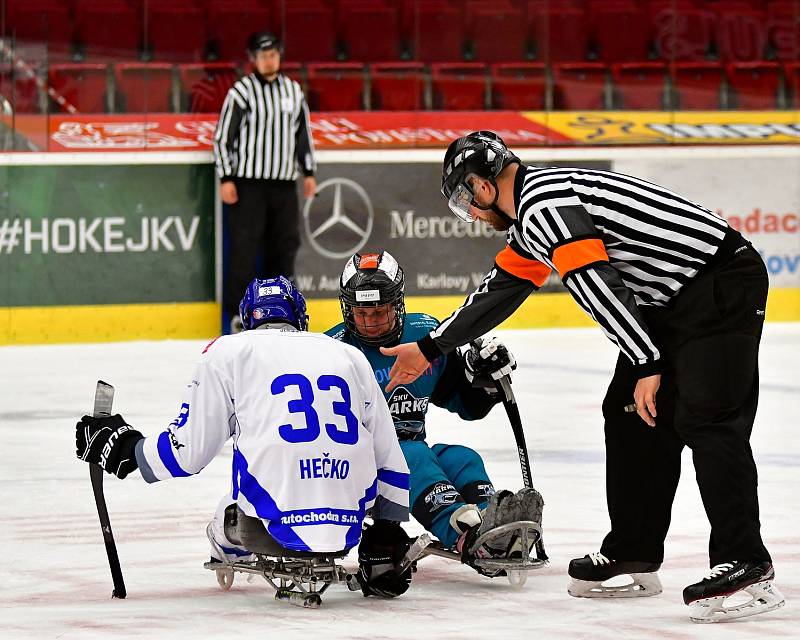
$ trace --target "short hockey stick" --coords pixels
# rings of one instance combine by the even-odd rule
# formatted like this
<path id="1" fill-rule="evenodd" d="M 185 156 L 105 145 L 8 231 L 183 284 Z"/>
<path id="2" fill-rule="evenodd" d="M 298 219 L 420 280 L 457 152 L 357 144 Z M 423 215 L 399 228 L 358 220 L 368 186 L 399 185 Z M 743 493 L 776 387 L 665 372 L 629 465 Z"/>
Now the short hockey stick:
<path id="1" fill-rule="evenodd" d="M 518 451 L 524 487 L 533 489 L 532 475 L 520 412 L 511 385 L 510 378 L 507 374 L 495 382 L 498 392 L 500 392 L 503 404 L 511 425 Z M 537 557 L 542 560 L 548 560 L 541 538 L 536 542 Z"/>
<path id="2" fill-rule="evenodd" d="M 103 489 L 103 470 L 98 464 L 90 464 L 90 476 L 100 523 L 108 558 L 114 586 L 112 597 L 123 599 L 127 596 L 117 551 L 111 527 Z M 98 417 L 111 415 L 114 392 L 114 387 L 102 381 L 97 382 L 93 416 Z"/>

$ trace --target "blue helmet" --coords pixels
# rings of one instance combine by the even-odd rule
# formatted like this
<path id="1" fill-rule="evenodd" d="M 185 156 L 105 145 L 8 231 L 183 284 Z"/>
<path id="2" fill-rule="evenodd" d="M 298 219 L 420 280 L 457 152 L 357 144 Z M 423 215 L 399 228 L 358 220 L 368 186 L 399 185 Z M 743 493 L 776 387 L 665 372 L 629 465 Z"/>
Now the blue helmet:
<path id="1" fill-rule="evenodd" d="M 255 278 L 248 286 L 239 308 L 243 329 L 250 330 L 269 322 L 287 322 L 302 331 L 308 330 L 308 316 L 306 312 L 306 303 L 304 297 L 291 281 L 283 276 L 279 276 L 275 278 L 261 279 Z"/>

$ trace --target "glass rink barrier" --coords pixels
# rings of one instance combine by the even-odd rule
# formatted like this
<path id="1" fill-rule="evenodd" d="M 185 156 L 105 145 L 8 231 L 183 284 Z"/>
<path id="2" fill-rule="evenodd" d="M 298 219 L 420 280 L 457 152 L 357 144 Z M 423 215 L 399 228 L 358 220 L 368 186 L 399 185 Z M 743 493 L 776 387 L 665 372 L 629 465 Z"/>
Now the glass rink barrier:
<path id="1" fill-rule="evenodd" d="M 282 71 L 302 87 L 312 114 L 315 140 L 321 147 L 439 147 L 453 130 L 488 128 L 504 131 L 509 141 L 530 146 L 621 144 L 796 142 L 800 136 L 800 0 L 499 0 L 489 3 L 474 0 L 189 0 L 153 2 L 138 0 L 1 0 L 0 105 L 3 150 L 62 151 L 109 149 L 208 150 L 220 108 L 233 82 L 252 71 L 246 43 L 254 32 L 269 31 L 279 39 Z"/>

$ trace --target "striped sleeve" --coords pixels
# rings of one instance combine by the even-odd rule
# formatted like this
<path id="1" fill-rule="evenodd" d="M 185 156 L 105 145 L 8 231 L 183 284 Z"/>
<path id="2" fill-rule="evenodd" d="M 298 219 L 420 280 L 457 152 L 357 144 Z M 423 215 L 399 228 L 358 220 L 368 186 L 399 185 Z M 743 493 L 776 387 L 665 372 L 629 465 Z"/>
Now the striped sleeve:
<path id="1" fill-rule="evenodd" d="M 188 386 L 178 415 L 163 432 L 156 436 L 144 438 L 136 444 L 136 459 L 141 473 L 146 482 L 151 483 L 171 478 L 187 477 L 198 473 L 216 456 L 233 433 L 234 407 L 223 375 L 204 356 Z"/>
<path id="2" fill-rule="evenodd" d="M 419 348 L 430 362 L 439 356 L 448 353 L 491 330 L 513 314 L 529 295 L 543 284 L 550 269 L 537 261 L 520 256 L 507 247 L 498 256 L 497 262 L 478 287 L 466 299 L 456 311 L 427 336 L 418 341 Z"/>
<path id="3" fill-rule="evenodd" d="M 222 108 L 215 132 L 213 146 L 216 170 L 219 178 L 228 178 L 234 176 L 237 168 L 235 160 L 237 156 L 241 122 L 246 109 L 246 102 L 238 87 L 234 85 L 228 92 Z"/>
<path id="4" fill-rule="evenodd" d="M 311 129 L 309 111 L 305 98 L 300 94 L 301 108 L 298 115 L 297 121 L 296 144 L 297 163 L 301 170 L 304 176 L 313 176 L 316 171 L 316 160 L 315 162 L 313 139 Z"/>
<path id="5" fill-rule="evenodd" d="M 625 285 L 619 272 L 610 262 L 604 243 L 587 210 L 581 205 L 566 204 L 562 206 L 554 205 L 527 209 L 522 219 L 523 233 L 546 249 L 548 257 L 575 300 L 602 328 L 606 334 L 634 364 L 640 378 L 660 372 L 660 352 L 649 336 L 648 330 L 631 289 Z"/>

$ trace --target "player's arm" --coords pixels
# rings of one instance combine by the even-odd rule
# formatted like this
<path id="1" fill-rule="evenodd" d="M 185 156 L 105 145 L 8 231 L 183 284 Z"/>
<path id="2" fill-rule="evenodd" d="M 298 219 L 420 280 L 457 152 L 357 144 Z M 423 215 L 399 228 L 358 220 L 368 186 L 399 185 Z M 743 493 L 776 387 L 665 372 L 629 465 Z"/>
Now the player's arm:
<path id="1" fill-rule="evenodd" d="M 222 182 L 233 179 L 234 172 L 233 159 L 237 149 L 240 125 L 246 111 L 247 102 L 238 85 L 234 85 L 229 90 L 223 105 L 214 135 L 213 145 L 216 171 Z"/>
<path id="2" fill-rule="evenodd" d="M 444 370 L 437 383 L 431 396 L 431 402 L 454 413 L 466 420 L 474 420 L 484 418 L 494 405 L 501 401 L 501 397 L 497 390 L 497 381 L 510 374 L 516 367 L 516 361 L 513 355 L 499 339 L 493 338 L 479 338 L 472 342 L 467 350 L 462 353 L 458 350 L 448 355 Z"/>
<path id="3" fill-rule="evenodd" d="M 102 417 L 84 416 L 76 426 L 76 456 L 86 461 L 98 464 L 106 471 L 122 479 L 138 468 L 148 483 L 173 477 L 185 477 L 197 473 L 211 461 L 232 433 L 233 404 L 222 375 L 206 360 L 202 360 L 188 386 L 178 417 L 160 435 L 146 438 L 120 415 Z"/>
<path id="4" fill-rule="evenodd" d="M 219 370 L 212 359 L 204 359 L 199 364 L 192 380 L 188 385 L 179 416 L 159 435 L 145 438 L 135 446 L 136 461 L 145 480 L 149 483 L 175 477 L 186 477 L 200 472 L 219 452 L 227 440 L 233 435 L 235 420 L 231 386 L 224 373 Z"/>
<path id="5" fill-rule="evenodd" d="M 399 524 L 409 519 L 409 471 L 398 442 L 392 419 L 382 392 L 366 359 L 362 355 L 361 372 L 368 391 L 364 417 L 366 426 L 372 432 L 375 461 L 377 470 L 377 495 L 371 514 L 375 523 L 364 528 L 358 550 L 359 571 L 357 577 L 364 595 L 385 598 L 396 597 L 406 592 L 412 580 L 411 567 L 401 574 L 396 573 L 395 567 L 407 552 L 412 541 Z"/>
<path id="6" fill-rule="evenodd" d="M 398 441 L 393 421 L 383 394 L 365 357 L 363 364 L 363 379 L 368 382 L 369 395 L 365 412 L 365 422 L 373 437 L 373 444 L 377 475 L 377 496 L 372 511 L 373 518 L 401 522 L 409 520 L 409 470 Z"/>

